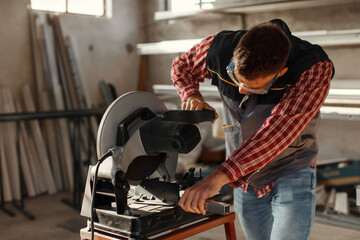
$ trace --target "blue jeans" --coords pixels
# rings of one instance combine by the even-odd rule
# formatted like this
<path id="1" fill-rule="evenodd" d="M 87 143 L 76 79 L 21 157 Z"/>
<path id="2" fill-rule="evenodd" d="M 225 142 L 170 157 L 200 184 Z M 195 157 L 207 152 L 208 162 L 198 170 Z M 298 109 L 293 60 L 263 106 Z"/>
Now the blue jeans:
<path id="1" fill-rule="evenodd" d="M 316 168 L 312 167 L 308 167 L 293 173 L 285 176 L 278 179 L 270 193 L 259 199 L 257 197 L 252 186 L 249 187 L 246 193 L 240 188 L 234 189 L 234 207 L 237 212 L 243 229 L 248 240 L 299 240 L 308 239 L 312 226 L 315 213 L 316 197 Z"/>

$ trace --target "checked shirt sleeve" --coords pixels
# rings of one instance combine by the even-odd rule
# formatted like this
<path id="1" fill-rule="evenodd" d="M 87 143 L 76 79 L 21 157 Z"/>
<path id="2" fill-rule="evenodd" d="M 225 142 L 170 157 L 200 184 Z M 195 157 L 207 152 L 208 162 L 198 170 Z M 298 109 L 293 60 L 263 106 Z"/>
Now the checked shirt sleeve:
<path id="1" fill-rule="evenodd" d="M 232 154 L 218 169 L 226 174 L 232 183 L 231 187 L 239 187 L 245 184 L 251 173 L 265 166 L 288 147 L 301 133 L 306 127 L 319 110 L 325 100 L 328 93 L 333 72 L 332 62 L 327 61 L 322 61 L 315 64 L 301 75 L 299 79 L 284 95 L 279 104 L 274 107 L 270 115 L 265 121 L 261 128 L 238 148 Z"/>
<path id="2" fill-rule="evenodd" d="M 181 54 L 173 60 L 171 70 L 171 78 L 175 87 L 179 94 L 183 103 L 186 100 L 188 96 L 199 92 L 199 83 L 204 81 L 205 78 L 211 78 L 207 70 L 206 65 L 206 56 L 212 41 L 216 35 L 211 35 L 200 42 L 193 47 L 188 51 Z"/>

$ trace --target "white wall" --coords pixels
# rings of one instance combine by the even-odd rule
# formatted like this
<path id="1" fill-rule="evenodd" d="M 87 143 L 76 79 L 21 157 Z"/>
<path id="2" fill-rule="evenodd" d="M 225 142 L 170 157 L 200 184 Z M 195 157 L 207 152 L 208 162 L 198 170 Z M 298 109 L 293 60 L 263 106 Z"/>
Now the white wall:
<path id="1" fill-rule="evenodd" d="M 360 160 L 360 144 L 358 139 L 360 135 L 360 121 L 346 120 L 341 121 L 337 120 L 326 119 L 322 119 L 318 135 L 319 143 L 319 161 L 326 159 L 333 159 L 346 158 L 352 160 Z"/>
<path id="2" fill-rule="evenodd" d="M 13 0 L 0 0 L 0 86 L 9 86 L 13 91 L 16 97 L 18 98 L 18 89 L 25 83 L 34 84 L 33 70 L 32 65 L 30 42 L 30 36 L 28 14 L 25 1 Z"/>

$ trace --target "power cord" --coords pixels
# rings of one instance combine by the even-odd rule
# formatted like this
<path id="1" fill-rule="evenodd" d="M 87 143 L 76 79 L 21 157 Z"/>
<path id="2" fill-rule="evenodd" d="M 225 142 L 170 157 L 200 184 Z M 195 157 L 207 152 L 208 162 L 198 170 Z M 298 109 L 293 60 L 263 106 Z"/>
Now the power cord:
<path id="1" fill-rule="evenodd" d="M 107 158 L 113 155 L 113 153 L 112 149 L 109 149 L 98 161 L 96 165 L 95 173 L 93 181 L 92 191 L 91 210 L 91 240 L 94 240 L 94 222 L 95 204 L 95 194 L 97 178 L 99 167 L 102 162 Z"/>

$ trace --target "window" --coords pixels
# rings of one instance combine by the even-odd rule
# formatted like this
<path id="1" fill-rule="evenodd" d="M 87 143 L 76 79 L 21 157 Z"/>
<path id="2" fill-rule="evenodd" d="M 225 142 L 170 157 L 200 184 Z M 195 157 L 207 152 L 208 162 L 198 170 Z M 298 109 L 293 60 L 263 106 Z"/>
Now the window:
<path id="1" fill-rule="evenodd" d="M 154 17 L 155 21 L 164 20 L 168 20 L 178 18 L 186 17 L 194 15 L 204 10 L 214 9 L 214 4 L 218 1 L 229 1 L 227 0 L 172 0 L 159 0 L 160 6 L 163 6 L 159 8 L 165 9 L 162 11 L 156 11 Z"/>
<path id="2" fill-rule="evenodd" d="M 181 0 L 183 1 L 175 0 L 170 0 L 169 4 L 170 6 L 170 10 L 173 12 L 180 12 L 193 11 L 205 9 L 212 9 L 213 7 L 213 2 L 214 4 L 215 0 Z"/>
<path id="3" fill-rule="evenodd" d="M 184 12 L 197 11 L 213 9 L 218 9 L 216 10 L 227 8 L 236 8 L 249 6 L 263 4 L 281 2 L 291 2 L 288 0 L 181 0 L 183 1 L 177 0 L 164 0 L 167 4 L 167 11 L 175 12 Z"/>
<path id="4" fill-rule="evenodd" d="M 31 0 L 31 8 L 35 10 L 39 10 L 56 12 L 63 13 L 77 14 L 88 15 L 99 17 L 104 16 L 110 17 L 111 11 L 111 0 Z"/>
<path id="5" fill-rule="evenodd" d="M 155 21 L 170 20 L 179 18 L 190 17 L 195 15 L 204 13 L 208 12 L 229 13 L 238 13 L 255 12 L 253 8 L 258 7 L 258 11 L 269 11 L 270 8 L 266 5 L 273 3 L 274 4 L 279 4 L 283 2 L 285 6 L 285 5 L 289 6 L 288 2 L 292 2 L 288 0 L 180 0 L 159 0 L 160 3 L 163 3 L 163 10 L 155 12 L 155 16 L 154 17 Z M 296 2 L 317 2 L 315 1 L 293 1 Z M 287 7 L 283 7 L 283 9 L 290 9 Z M 277 9 L 275 6 L 273 10 Z"/>

